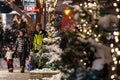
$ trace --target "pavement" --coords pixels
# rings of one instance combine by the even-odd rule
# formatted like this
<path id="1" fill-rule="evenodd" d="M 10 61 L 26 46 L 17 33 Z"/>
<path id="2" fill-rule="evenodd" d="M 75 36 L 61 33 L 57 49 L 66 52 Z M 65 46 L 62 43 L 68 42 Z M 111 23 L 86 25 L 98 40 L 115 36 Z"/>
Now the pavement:
<path id="1" fill-rule="evenodd" d="M 19 60 L 18 58 L 14 59 L 14 64 L 13 62 L 14 66 L 14 70 L 11 74 L 11 72 L 8 72 L 8 71 L 5 60 L 0 58 L 0 80 L 29 80 L 30 76 L 29 71 L 28 73 L 27 68 L 25 72 L 26 73 L 20 73 Z"/>
<path id="2" fill-rule="evenodd" d="M 1 70 L 0 71 L 0 80 L 29 80 L 30 76 L 29 72 L 27 71 L 24 72 L 26 73 L 20 73 L 20 69 L 14 69 L 14 72 L 11 73 L 10 71 L 9 73 L 7 69 L 3 69 Z"/>

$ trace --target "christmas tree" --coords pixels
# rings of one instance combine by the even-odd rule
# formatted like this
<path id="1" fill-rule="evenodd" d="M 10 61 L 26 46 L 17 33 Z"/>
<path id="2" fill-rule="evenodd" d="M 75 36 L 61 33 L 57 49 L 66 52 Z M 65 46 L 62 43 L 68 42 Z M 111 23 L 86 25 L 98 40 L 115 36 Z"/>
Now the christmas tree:
<path id="1" fill-rule="evenodd" d="M 116 65 L 118 70 L 119 70 L 119 62 L 118 64 L 119 58 L 118 59 L 119 55 L 118 56 L 119 50 L 119 44 L 118 46 L 119 40 L 119 31 L 118 26 L 119 26 L 118 22 L 119 22 L 118 18 L 114 15 L 107 15 L 103 17 L 100 16 L 100 5 L 97 0 L 89 0 L 89 1 L 82 3 L 79 5 L 71 5 L 68 7 L 72 8 L 70 12 L 72 12 L 72 13 L 63 16 L 65 17 L 61 22 L 62 30 L 60 27 L 60 32 L 54 27 L 51 26 L 47 28 L 48 34 L 49 34 L 48 38 L 45 38 L 44 41 L 45 44 L 39 52 L 38 55 L 39 53 L 38 59 L 39 57 L 38 63 L 41 67 L 42 63 L 41 60 L 42 55 L 45 55 L 47 60 L 43 60 L 44 66 L 42 66 L 42 68 L 46 67 L 54 69 L 58 69 L 62 73 L 61 78 L 61 80 L 101 80 L 117 79 L 118 75 L 114 74 L 116 70 Z M 72 30 L 68 28 L 68 26 L 67 22 L 69 23 L 71 21 L 73 22 L 68 25 L 71 27 L 71 25 L 75 27 L 72 27 Z M 64 19 L 68 19 L 67 21 L 65 20 Z M 113 22 L 112 24 L 109 22 Z"/>

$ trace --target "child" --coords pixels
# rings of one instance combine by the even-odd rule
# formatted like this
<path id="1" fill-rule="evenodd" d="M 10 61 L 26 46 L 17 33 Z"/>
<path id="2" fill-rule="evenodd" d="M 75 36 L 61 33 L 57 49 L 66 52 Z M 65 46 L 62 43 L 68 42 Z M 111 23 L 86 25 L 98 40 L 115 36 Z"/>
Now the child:
<path id="1" fill-rule="evenodd" d="M 8 69 L 9 72 L 13 72 L 13 53 L 15 52 L 12 51 L 12 47 L 9 46 L 5 49 L 7 49 L 6 56 L 5 54 L 6 62 Z"/>
<path id="2" fill-rule="evenodd" d="M 34 69 L 34 63 L 32 59 L 33 54 L 34 54 L 33 50 L 30 50 L 29 60 L 27 61 L 29 61 L 27 67 L 28 65 L 28 71 L 30 71 Z"/>

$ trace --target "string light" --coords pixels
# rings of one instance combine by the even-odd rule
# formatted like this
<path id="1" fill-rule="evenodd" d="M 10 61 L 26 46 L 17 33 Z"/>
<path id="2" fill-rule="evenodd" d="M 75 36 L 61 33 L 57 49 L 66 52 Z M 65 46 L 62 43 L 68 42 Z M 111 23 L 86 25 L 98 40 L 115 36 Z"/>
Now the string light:
<path id="1" fill-rule="evenodd" d="M 83 59 L 81 59 L 80 62 L 83 62 Z"/>
<path id="2" fill-rule="evenodd" d="M 113 6 L 116 7 L 117 7 L 117 3 L 113 3 Z"/>
<path id="3" fill-rule="evenodd" d="M 113 57 L 113 61 L 116 61 L 118 59 L 115 57 Z"/>
<path id="4" fill-rule="evenodd" d="M 115 61 L 114 60 L 114 64 L 117 64 L 119 62 Z"/>
<path id="5" fill-rule="evenodd" d="M 112 44 L 111 42 L 110 47 L 113 48 L 114 46 L 113 42 Z"/>
<path id="6" fill-rule="evenodd" d="M 113 54 L 115 52 L 114 48 L 112 48 L 111 51 Z"/>
<path id="7" fill-rule="evenodd" d="M 117 69 L 114 67 L 112 67 L 112 71 L 115 71 Z"/>
<path id="8" fill-rule="evenodd" d="M 119 12 L 120 11 L 119 8 L 116 8 L 116 12 Z"/>
<path id="9" fill-rule="evenodd" d="M 117 18 L 120 19 L 120 15 L 117 15 Z"/>
<path id="10" fill-rule="evenodd" d="M 111 75 L 111 79 L 114 79 L 116 77 L 113 75 Z"/>

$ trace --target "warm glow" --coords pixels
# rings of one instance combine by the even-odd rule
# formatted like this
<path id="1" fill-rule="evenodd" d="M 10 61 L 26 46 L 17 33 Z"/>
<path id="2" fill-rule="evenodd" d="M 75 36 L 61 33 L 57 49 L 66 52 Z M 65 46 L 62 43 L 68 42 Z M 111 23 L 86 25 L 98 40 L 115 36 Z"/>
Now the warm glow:
<path id="1" fill-rule="evenodd" d="M 120 15 L 116 15 L 118 16 L 116 17 L 120 19 Z"/>
<path id="2" fill-rule="evenodd" d="M 113 6 L 117 7 L 117 3 L 113 3 Z"/>
<path id="3" fill-rule="evenodd" d="M 116 68 L 114 67 L 112 67 L 112 71 L 115 71 Z"/>
<path id="4" fill-rule="evenodd" d="M 64 10 L 65 15 L 66 15 L 70 14 L 71 10 L 67 8 L 67 9 Z"/>
<path id="5" fill-rule="evenodd" d="M 117 60 L 115 56 L 113 59 L 113 61 L 116 61 Z"/>
<path id="6" fill-rule="evenodd" d="M 111 79 L 114 79 L 116 77 L 113 75 L 111 75 Z"/>
<path id="7" fill-rule="evenodd" d="M 117 51 L 117 54 L 120 55 L 120 51 Z"/>
<path id="8" fill-rule="evenodd" d="M 116 8 L 116 12 L 119 12 L 120 11 L 119 8 Z"/>
<path id="9" fill-rule="evenodd" d="M 114 48 L 114 44 L 110 44 L 111 49 L 113 46 Z"/>

